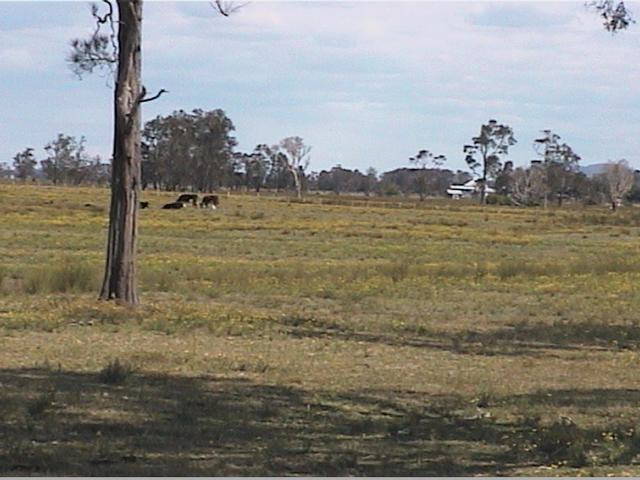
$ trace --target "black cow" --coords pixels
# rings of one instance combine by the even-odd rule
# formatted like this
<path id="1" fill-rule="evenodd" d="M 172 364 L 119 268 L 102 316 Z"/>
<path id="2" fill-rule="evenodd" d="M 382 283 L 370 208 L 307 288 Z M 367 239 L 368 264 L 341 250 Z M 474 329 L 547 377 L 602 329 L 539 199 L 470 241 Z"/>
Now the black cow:
<path id="1" fill-rule="evenodd" d="M 149 202 L 147 201 L 140 201 L 139 203 L 139 207 L 140 209 L 144 209 L 149 207 Z"/>
<path id="2" fill-rule="evenodd" d="M 217 195 L 205 195 L 202 199 L 200 206 L 202 208 L 206 207 L 210 207 L 215 210 L 219 204 L 219 196 Z"/>
<path id="3" fill-rule="evenodd" d="M 181 194 L 175 202 L 192 203 L 194 207 L 197 206 L 198 195 L 196 194 Z"/>
<path id="4" fill-rule="evenodd" d="M 185 204 L 181 202 L 174 202 L 166 204 L 161 208 L 164 209 L 179 209 L 184 208 Z"/>

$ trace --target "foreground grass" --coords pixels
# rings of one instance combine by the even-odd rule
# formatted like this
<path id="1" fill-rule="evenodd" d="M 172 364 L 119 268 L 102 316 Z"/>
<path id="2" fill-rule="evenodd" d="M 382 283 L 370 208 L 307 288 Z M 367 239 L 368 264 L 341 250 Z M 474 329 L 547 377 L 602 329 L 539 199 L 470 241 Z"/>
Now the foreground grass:
<path id="1" fill-rule="evenodd" d="M 0 185 L 0 385 L 0 472 L 4 474 L 114 475 L 607 475 L 640 475 L 640 421 L 637 365 L 640 348 L 638 239 L 640 215 L 633 209 L 613 213 L 598 209 L 530 210 L 437 202 L 421 205 L 411 202 L 313 196 L 303 204 L 276 197 L 230 196 L 218 211 L 190 209 L 171 213 L 158 208 L 175 195 L 147 193 L 152 209 L 141 211 L 139 270 L 143 305 L 135 310 L 95 300 L 102 267 L 108 193 L 103 190 Z"/>

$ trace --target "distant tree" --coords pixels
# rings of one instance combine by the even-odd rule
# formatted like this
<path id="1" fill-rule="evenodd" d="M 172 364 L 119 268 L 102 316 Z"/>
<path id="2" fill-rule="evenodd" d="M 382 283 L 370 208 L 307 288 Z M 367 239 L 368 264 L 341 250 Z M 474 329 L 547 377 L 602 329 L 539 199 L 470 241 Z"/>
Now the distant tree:
<path id="1" fill-rule="evenodd" d="M 284 154 L 280 151 L 280 147 L 277 145 L 270 146 L 266 144 L 259 144 L 254 148 L 254 153 L 261 155 L 261 162 L 263 162 L 267 169 L 265 180 L 265 186 L 278 192 L 289 187 L 293 182 L 287 166 L 287 160 Z"/>
<path id="2" fill-rule="evenodd" d="M 281 152 L 284 156 L 283 159 L 285 160 L 287 169 L 292 175 L 294 181 L 296 192 L 297 199 L 302 199 L 303 178 L 310 161 L 309 154 L 311 147 L 305 145 L 301 137 L 296 136 L 294 137 L 288 137 L 282 140 L 279 145 Z"/>
<path id="3" fill-rule="evenodd" d="M 376 186 L 378 182 L 378 175 L 376 169 L 370 166 L 366 171 L 365 177 L 363 179 L 359 190 L 366 194 L 368 196 L 375 191 Z"/>
<path id="4" fill-rule="evenodd" d="M 93 184 L 98 185 L 108 185 L 111 178 L 111 163 L 103 163 L 99 156 L 94 156 L 96 157 L 92 158 L 87 166 L 87 170 L 86 181 Z"/>
<path id="5" fill-rule="evenodd" d="M 14 171 L 7 166 L 6 164 L 0 163 L 0 178 L 10 178 L 14 175 Z"/>
<path id="6" fill-rule="evenodd" d="M 506 161 L 503 167 L 500 171 L 496 176 L 495 183 L 495 190 L 498 195 L 502 195 L 507 196 L 511 193 L 513 186 L 513 173 L 514 171 L 513 162 L 509 161 Z"/>
<path id="7" fill-rule="evenodd" d="M 189 171 L 195 168 L 194 161 L 190 158 L 189 151 L 194 140 L 194 135 L 192 131 L 192 123 L 188 120 L 189 114 L 180 109 L 165 117 L 159 116 L 145 123 L 142 133 L 141 155 L 142 161 L 142 176 L 145 183 L 153 183 L 154 187 L 173 191 L 179 188 L 187 188 L 191 186 Z"/>
<path id="8" fill-rule="evenodd" d="M 576 199 L 581 201 L 585 205 L 601 205 L 608 202 L 606 191 L 607 189 L 603 175 L 596 175 L 589 177 L 581 173 L 577 173 L 573 178 L 573 186 L 572 193 Z"/>
<path id="9" fill-rule="evenodd" d="M 199 191 L 212 191 L 223 184 L 226 178 L 232 176 L 233 168 L 233 150 L 237 143 L 236 139 L 230 134 L 236 129 L 223 110 L 219 109 L 207 112 L 198 109 L 193 111 L 194 128 L 196 140 L 193 154 L 195 165 L 193 183 Z"/>
<path id="10" fill-rule="evenodd" d="M 180 110 L 164 117 L 160 116 L 146 123 L 142 132 L 142 173 L 144 185 L 151 183 L 169 190 L 188 189 L 199 191 L 212 191 L 232 178 L 234 169 L 233 149 L 237 141 L 230 135 L 234 128 L 233 124 L 223 111 L 219 109 L 208 112 L 197 109 L 190 113 Z"/>
<path id="11" fill-rule="evenodd" d="M 414 192 L 415 188 L 415 180 L 418 169 L 403 167 L 385 172 L 381 175 L 379 186 L 382 186 L 385 193 L 385 195 L 394 195 L 401 194 L 408 195 Z"/>
<path id="12" fill-rule="evenodd" d="M 552 195 L 556 196 L 559 207 L 561 206 L 564 199 L 569 196 L 575 186 L 579 172 L 578 164 L 581 157 L 575 153 L 570 146 L 565 143 L 560 143 L 561 137 L 550 130 L 544 130 L 542 137 L 534 140 L 534 149 L 542 158 L 545 175 L 545 181 L 547 188 L 547 192 Z"/>
<path id="13" fill-rule="evenodd" d="M 16 178 L 24 181 L 35 178 L 37 162 L 34 157 L 33 152 L 33 148 L 26 148 L 25 150 L 16 154 L 13 158 L 13 164 L 14 174 Z"/>
<path id="14" fill-rule="evenodd" d="M 359 192 L 366 193 L 371 191 L 373 186 L 369 186 L 370 178 L 358 170 L 345 169 L 340 164 L 328 171 L 324 170 L 314 175 L 314 187 L 319 190 L 324 191 L 332 191 L 338 194 L 345 192 Z"/>
<path id="15" fill-rule="evenodd" d="M 399 168 L 383 173 L 380 178 L 379 187 L 384 183 L 382 191 L 396 194 L 401 193 L 406 195 L 419 192 L 418 188 L 422 188 L 423 195 L 438 196 L 445 196 L 448 187 L 458 179 L 463 183 L 468 179 L 463 178 L 447 169 L 431 168 L 427 169 L 405 168 Z M 421 183 L 421 177 L 428 179 L 425 185 Z M 393 187 L 389 187 L 392 183 Z"/>
<path id="16" fill-rule="evenodd" d="M 636 203 L 640 202 L 640 170 L 634 170 L 634 184 L 625 197 L 629 202 Z"/>
<path id="17" fill-rule="evenodd" d="M 612 209 L 615 210 L 617 206 L 634 185 L 635 177 L 634 171 L 629 166 L 627 161 L 623 159 L 616 162 L 609 162 L 605 167 L 604 173 L 602 175 L 605 185 L 605 192 Z"/>
<path id="18" fill-rule="evenodd" d="M 401 189 L 394 181 L 390 180 L 387 174 L 383 173 L 376 187 L 377 193 L 384 196 L 395 196 L 401 193 Z"/>
<path id="19" fill-rule="evenodd" d="M 422 149 L 414 156 L 409 158 L 409 162 L 419 169 L 415 179 L 415 187 L 416 193 L 418 193 L 421 201 L 423 201 L 429 188 L 429 182 L 430 176 L 427 167 L 441 167 L 447 159 L 444 155 L 435 155 L 428 150 Z"/>
<path id="20" fill-rule="evenodd" d="M 52 181 L 54 185 L 61 184 L 79 184 L 84 182 L 88 173 L 87 168 L 90 162 L 89 158 L 85 152 L 85 138 L 82 137 L 77 141 L 75 137 L 62 134 L 58 134 L 57 138 L 47 144 L 44 148 L 48 155 L 47 158 L 41 161 L 41 165 L 43 174 L 46 178 Z"/>
<path id="21" fill-rule="evenodd" d="M 331 169 L 330 175 L 331 175 L 333 185 L 331 189 L 337 194 L 343 192 L 354 191 L 356 190 L 359 178 L 359 172 L 343 168 L 340 164 Z"/>
<path id="22" fill-rule="evenodd" d="M 244 153 L 238 153 L 234 155 L 236 163 L 236 171 L 241 171 L 243 175 L 245 184 L 248 189 L 253 189 L 257 194 L 265 184 L 269 167 L 269 161 L 268 157 L 264 156 L 258 145 L 251 154 Z"/>
<path id="23" fill-rule="evenodd" d="M 536 205 L 544 200 L 546 193 L 546 185 L 544 169 L 542 165 L 532 165 L 529 169 L 522 168 L 518 168 L 513 171 L 511 175 L 511 188 L 510 197 L 517 205 Z"/>
<path id="24" fill-rule="evenodd" d="M 489 120 L 487 124 L 482 125 L 480 135 L 472 138 L 472 144 L 464 146 L 463 151 L 467 154 L 465 160 L 474 173 L 481 167 L 480 196 L 480 203 L 484 203 L 486 196 L 486 187 L 489 181 L 495 178 L 501 167 L 501 161 L 500 157 L 508 154 L 508 148 L 517 142 L 510 126 L 500 124 L 495 120 Z"/>

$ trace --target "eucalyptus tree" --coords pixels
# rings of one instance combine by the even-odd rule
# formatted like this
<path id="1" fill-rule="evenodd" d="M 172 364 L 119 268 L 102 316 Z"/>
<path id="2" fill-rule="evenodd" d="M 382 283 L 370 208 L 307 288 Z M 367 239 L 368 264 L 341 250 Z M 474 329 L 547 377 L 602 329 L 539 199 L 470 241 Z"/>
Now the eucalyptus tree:
<path id="1" fill-rule="evenodd" d="M 288 188 L 291 184 L 291 175 L 289 174 L 287 158 L 278 145 L 258 144 L 254 150 L 254 154 L 260 157 L 260 162 L 266 166 L 265 186 L 269 188 L 274 189 L 278 192 L 283 189 Z"/>
<path id="2" fill-rule="evenodd" d="M 292 175 L 296 191 L 296 195 L 298 199 L 302 199 L 302 182 L 305 172 L 309 165 L 310 161 L 309 154 L 312 147 L 305 145 L 301 137 L 295 136 L 293 137 L 288 137 L 280 141 L 279 147 L 281 152 L 284 156 L 286 163 L 286 167 Z"/>
<path id="3" fill-rule="evenodd" d="M 430 150 L 422 149 L 414 156 L 409 158 L 409 162 L 413 165 L 417 167 L 418 171 L 414 184 L 416 192 L 420 195 L 420 200 L 423 201 L 429 188 L 429 174 L 428 167 L 437 168 L 443 165 L 446 160 L 445 155 L 435 155 Z"/>
<path id="4" fill-rule="evenodd" d="M 189 183 L 188 177 L 190 168 L 189 152 L 193 138 L 187 112 L 179 110 L 166 117 L 159 116 L 145 123 L 142 133 L 142 174 L 146 183 L 153 182 L 155 187 L 172 191 L 183 187 Z"/>
<path id="5" fill-rule="evenodd" d="M 141 123 L 140 108 L 143 103 L 156 99 L 166 91 L 162 89 L 150 97 L 141 82 L 142 26 L 142 0 L 101 0 L 107 11 L 101 15 L 97 5 L 92 4 L 92 14 L 95 24 L 94 32 L 88 39 L 73 39 L 71 43 L 72 50 L 69 60 L 72 70 L 79 76 L 100 69 L 113 73 L 115 79 L 114 98 L 114 121 L 111 189 L 111 199 L 104 280 L 99 297 L 103 299 L 113 299 L 132 304 L 139 302 L 136 286 L 136 242 L 141 181 Z M 214 6 L 225 16 L 229 14 L 230 8 L 222 4 L 222 0 L 216 0 Z"/>
<path id="6" fill-rule="evenodd" d="M 605 192 L 612 209 L 615 210 L 617 206 L 624 196 L 630 191 L 634 184 L 635 176 L 633 169 L 630 168 L 626 160 L 623 159 L 616 162 L 609 162 L 605 167 L 603 175 L 605 183 Z"/>
<path id="7" fill-rule="evenodd" d="M 233 150 L 237 143 L 236 139 L 230 134 L 236 129 L 223 110 L 219 109 L 206 112 L 200 109 L 192 111 L 191 117 L 193 137 L 191 157 L 194 167 L 190 170 L 192 177 L 192 184 L 201 192 L 211 192 L 216 188 L 229 181 L 234 172 L 233 157 Z"/>
<path id="8" fill-rule="evenodd" d="M 332 191 L 337 194 L 345 192 L 361 192 L 366 193 L 372 190 L 373 186 L 369 187 L 368 184 L 369 177 L 358 170 L 352 170 L 344 168 L 340 165 L 336 165 L 328 171 L 323 170 L 315 175 L 314 187 L 318 190 L 325 191 Z"/>
<path id="9" fill-rule="evenodd" d="M 58 134 L 57 138 L 47 144 L 44 148 L 48 155 L 47 158 L 41 161 L 41 166 L 44 177 L 52 181 L 54 185 L 61 184 L 79 184 L 84 182 L 89 175 L 90 160 L 85 152 L 85 138 L 82 137 L 77 141 L 75 137 L 62 134 Z"/>
<path id="10" fill-rule="evenodd" d="M 360 190 L 368 196 L 375 191 L 376 186 L 378 182 L 378 173 L 374 167 L 369 167 L 366 171 L 360 187 Z"/>
<path id="11" fill-rule="evenodd" d="M 30 178 L 34 178 L 36 173 L 36 168 L 37 162 L 33 154 L 33 148 L 30 147 L 18 153 L 13 158 L 13 168 L 15 177 L 22 180 L 26 180 Z"/>
<path id="12" fill-rule="evenodd" d="M 534 140 L 533 146 L 537 154 L 542 157 L 547 193 L 556 196 L 558 205 L 562 205 L 563 199 L 567 197 L 575 186 L 576 178 L 579 174 L 579 169 L 578 164 L 581 158 L 578 154 L 577 155 L 567 143 L 560 143 L 561 137 L 550 130 L 542 130 L 543 136 Z"/>
<path id="13" fill-rule="evenodd" d="M 486 189 L 488 181 L 494 179 L 501 169 L 501 156 L 507 155 L 509 147 L 517 143 L 511 127 L 506 125 L 500 124 L 495 120 L 491 119 L 488 123 L 481 126 L 480 135 L 472 138 L 472 144 L 463 146 L 463 152 L 467 154 L 465 159 L 467 164 L 475 174 L 481 168 L 480 203 L 484 203 L 486 196 Z"/>
<path id="14" fill-rule="evenodd" d="M 251 154 L 243 153 L 237 155 L 237 160 L 244 173 L 246 186 L 258 193 L 266 184 L 269 173 L 270 162 L 270 158 L 267 153 L 270 148 L 262 144 L 256 146 Z"/>
<path id="15" fill-rule="evenodd" d="M 545 173 L 543 167 L 537 163 L 528 168 L 524 168 L 520 167 L 515 169 L 511 174 L 511 190 L 509 196 L 517 205 L 536 205 L 545 200 L 546 192 Z"/>

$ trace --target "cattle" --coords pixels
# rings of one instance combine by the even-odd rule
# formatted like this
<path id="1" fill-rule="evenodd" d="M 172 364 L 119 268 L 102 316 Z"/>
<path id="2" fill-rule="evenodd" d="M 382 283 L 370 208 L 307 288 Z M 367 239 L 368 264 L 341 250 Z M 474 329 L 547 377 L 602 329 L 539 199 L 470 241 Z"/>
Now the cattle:
<path id="1" fill-rule="evenodd" d="M 210 207 L 215 210 L 219 204 L 219 196 L 217 195 L 205 195 L 202 199 L 200 206 L 202 208 L 206 207 Z"/>
<path id="2" fill-rule="evenodd" d="M 149 207 L 149 202 L 147 201 L 140 201 L 139 203 L 139 207 L 140 209 L 144 209 Z"/>
<path id="3" fill-rule="evenodd" d="M 174 202 L 166 204 L 161 208 L 164 209 L 179 209 L 184 208 L 185 204 L 181 202 Z"/>
<path id="4" fill-rule="evenodd" d="M 181 194 L 176 201 L 177 202 L 190 203 L 195 207 L 197 206 L 198 195 L 196 194 Z"/>

